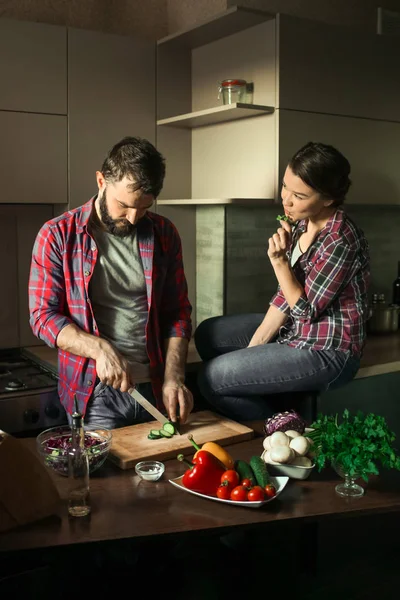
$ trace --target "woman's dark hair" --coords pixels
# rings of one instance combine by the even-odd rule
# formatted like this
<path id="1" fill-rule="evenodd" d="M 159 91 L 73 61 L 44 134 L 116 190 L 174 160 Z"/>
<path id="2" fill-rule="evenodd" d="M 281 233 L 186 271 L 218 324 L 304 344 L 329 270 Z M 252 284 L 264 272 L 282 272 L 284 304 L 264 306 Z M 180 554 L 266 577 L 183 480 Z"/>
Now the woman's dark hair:
<path id="1" fill-rule="evenodd" d="M 157 198 L 163 186 L 165 174 L 165 161 L 163 157 L 153 145 L 148 140 L 138 137 L 126 137 L 112 147 L 103 163 L 101 170 L 106 181 L 120 181 L 126 176 L 134 180 L 135 184 L 135 189 L 141 189 L 145 194 L 150 194 Z"/>
<path id="2" fill-rule="evenodd" d="M 295 175 L 299 177 L 310 187 L 334 201 L 334 205 L 338 206 L 343 203 L 351 183 L 349 176 L 351 169 L 349 161 L 336 149 L 332 146 L 320 143 L 313 142 L 309 142 L 296 152 L 290 161 L 288 165 Z"/>

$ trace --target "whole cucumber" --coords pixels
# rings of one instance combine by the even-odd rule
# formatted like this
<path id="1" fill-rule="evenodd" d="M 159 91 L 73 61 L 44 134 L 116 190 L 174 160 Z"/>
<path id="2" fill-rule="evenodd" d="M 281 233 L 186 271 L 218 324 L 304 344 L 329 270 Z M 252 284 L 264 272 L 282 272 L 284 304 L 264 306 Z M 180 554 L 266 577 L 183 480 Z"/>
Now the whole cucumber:
<path id="1" fill-rule="evenodd" d="M 263 488 L 270 483 L 270 477 L 266 465 L 264 461 L 261 457 L 257 456 L 252 456 L 250 460 L 250 466 L 253 471 L 258 484 Z"/>
<path id="2" fill-rule="evenodd" d="M 241 483 L 243 479 L 249 479 L 252 483 L 252 485 L 256 485 L 257 481 L 254 473 L 252 468 L 251 467 L 246 461 L 242 460 L 236 460 L 234 469 L 238 472 Z"/>

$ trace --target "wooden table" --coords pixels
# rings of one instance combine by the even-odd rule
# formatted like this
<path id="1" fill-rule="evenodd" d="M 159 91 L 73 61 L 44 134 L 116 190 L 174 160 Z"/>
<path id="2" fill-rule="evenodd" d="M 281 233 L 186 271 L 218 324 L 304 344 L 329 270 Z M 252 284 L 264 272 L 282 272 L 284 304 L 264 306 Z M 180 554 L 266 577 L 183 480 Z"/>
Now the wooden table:
<path id="1" fill-rule="evenodd" d="M 400 510 L 400 473 L 392 471 L 370 480 L 363 498 L 346 500 L 338 496 L 334 489 L 339 477 L 328 469 L 318 474 L 315 470 L 307 481 L 290 480 L 279 498 L 259 509 L 236 507 L 202 499 L 176 489 L 167 481 L 182 474 L 186 467 L 175 460 L 166 461 L 165 477 L 158 482 L 140 481 L 133 470 L 123 471 L 107 462 L 91 480 L 91 495 L 92 513 L 89 520 L 79 519 L 69 520 L 65 501 L 66 479 L 54 473 L 54 479 L 63 499 L 58 515 L 33 524 L 0 534 L 0 551 L 23 550 L 53 547 L 121 539 L 149 539 L 155 536 L 205 531 L 223 531 L 246 526 L 282 522 L 291 520 L 319 522 L 328 518 L 357 516 Z M 261 438 L 227 447 L 234 457 L 247 460 L 254 454 L 260 454 Z M 23 441 L 34 450 L 35 439 L 27 439 Z"/>

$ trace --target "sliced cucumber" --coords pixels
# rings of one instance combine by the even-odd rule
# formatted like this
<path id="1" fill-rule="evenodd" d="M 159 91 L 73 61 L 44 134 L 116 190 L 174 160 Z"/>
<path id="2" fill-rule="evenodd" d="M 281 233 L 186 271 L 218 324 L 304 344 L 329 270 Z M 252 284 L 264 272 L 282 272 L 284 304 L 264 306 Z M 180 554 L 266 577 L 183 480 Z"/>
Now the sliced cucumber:
<path id="1" fill-rule="evenodd" d="M 173 435 L 176 433 L 176 429 L 173 423 L 172 422 L 168 422 L 164 424 L 163 429 L 168 432 L 172 435 Z"/>
<path id="2" fill-rule="evenodd" d="M 159 431 L 161 435 L 162 436 L 166 438 L 170 438 L 174 435 L 167 430 L 163 428 L 159 430 Z"/>
<path id="3" fill-rule="evenodd" d="M 150 432 L 147 437 L 148 437 L 148 439 L 152 440 L 159 439 L 163 436 L 159 435 L 152 435 Z"/>
<path id="4" fill-rule="evenodd" d="M 150 435 L 154 436 L 152 437 L 154 438 L 158 438 L 162 437 L 160 433 L 160 430 L 155 429 L 151 429 L 150 431 Z"/>

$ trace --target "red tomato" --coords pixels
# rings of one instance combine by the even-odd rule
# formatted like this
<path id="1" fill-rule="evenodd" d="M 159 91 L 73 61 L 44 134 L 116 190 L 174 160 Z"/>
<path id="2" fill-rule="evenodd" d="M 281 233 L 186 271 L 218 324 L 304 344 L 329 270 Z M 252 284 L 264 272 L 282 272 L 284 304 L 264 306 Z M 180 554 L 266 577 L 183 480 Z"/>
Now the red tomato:
<path id="1" fill-rule="evenodd" d="M 252 486 L 252 482 L 251 480 L 246 478 L 242 480 L 241 485 L 245 487 L 250 489 Z"/>
<path id="2" fill-rule="evenodd" d="M 227 482 L 230 488 L 231 489 L 235 487 L 239 484 L 239 476 L 238 474 L 235 470 L 231 469 L 227 470 L 222 474 L 221 479 L 221 483 Z"/>
<path id="3" fill-rule="evenodd" d="M 248 491 L 247 498 L 250 501 L 261 501 L 265 500 L 265 493 L 262 487 L 260 486 L 254 486 L 253 488 Z"/>
<path id="4" fill-rule="evenodd" d="M 236 501 L 246 501 L 247 499 L 247 491 L 245 487 L 241 485 L 240 486 L 236 486 L 231 492 L 230 499 Z"/>
<path id="5" fill-rule="evenodd" d="M 220 485 L 217 489 L 217 497 L 221 499 L 228 500 L 230 499 L 231 491 L 230 487 L 227 485 Z"/>
<path id="6" fill-rule="evenodd" d="M 271 498 L 275 496 L 276 495 L 276 491 L 275 487 L 271 484 L 267 484 L 269 485 L 265 486 L 264 491 L 267 497 L 267 498 Z"/>

